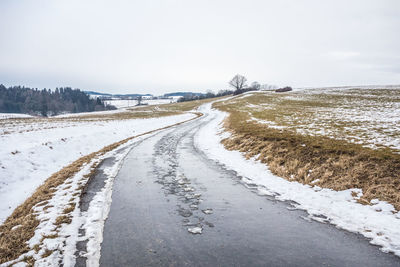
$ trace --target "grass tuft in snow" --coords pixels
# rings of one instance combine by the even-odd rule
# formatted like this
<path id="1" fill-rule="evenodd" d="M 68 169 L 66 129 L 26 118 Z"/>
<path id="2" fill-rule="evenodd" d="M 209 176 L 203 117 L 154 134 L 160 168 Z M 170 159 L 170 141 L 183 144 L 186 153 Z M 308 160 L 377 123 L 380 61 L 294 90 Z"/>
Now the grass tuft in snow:
<path id="1" fill-rule="evenodd" d="M 60 226 L 62 224 L 70 224 L 72 220 L 70 216 L 64 215 L 62 215 L 58 217 L 57 218 L 55 222 L 55 225 Z"/>
<path id="2" fill-rule="evenodd" d="M 53 252 L 52 250 L 46 249 L 44 253 L 41 255 L 43 259 L 44 258 L 45 258 L 51 255 Z"/>

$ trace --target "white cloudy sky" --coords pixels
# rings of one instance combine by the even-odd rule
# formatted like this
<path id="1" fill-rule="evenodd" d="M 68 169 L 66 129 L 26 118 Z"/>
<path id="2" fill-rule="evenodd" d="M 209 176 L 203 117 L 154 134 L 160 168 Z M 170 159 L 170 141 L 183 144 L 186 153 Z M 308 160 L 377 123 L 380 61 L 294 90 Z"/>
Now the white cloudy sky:
<path id="1" fill-rule="evenodd" d="M 0 5 L 0 83 L 7 85 L 23 85 L 41 88 L 54 88 L 58 86 L 68 86 L 111 93 L 148 92 L 157 94 L 178 90 L 189 90 L 202 91 L 224 89 L 232 76 L 237 73 L 245 75 L 249 81 L 299 87 L 308 86 L 360 85 L 371 84 L 400 84 L 400 0 L 271 0 L 165 0 L 117 1 L 83 0 L 47 1 L 39 0 L 25 1 L 1 0 Z"/>

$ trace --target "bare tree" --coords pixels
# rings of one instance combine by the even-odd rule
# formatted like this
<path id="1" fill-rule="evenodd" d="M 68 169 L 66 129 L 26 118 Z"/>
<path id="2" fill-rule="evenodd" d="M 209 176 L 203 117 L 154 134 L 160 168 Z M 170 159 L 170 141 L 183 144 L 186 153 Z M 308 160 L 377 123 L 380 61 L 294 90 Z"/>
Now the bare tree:
<path id="1" fill-rule="evenodd" d="M 235 75 L 229 83 L 229 85 L 236 89 L 236 91 L 240 91 L 241 90 L 247 86 L 246 84 L 247 80 L 244 76 L 238 74 L 236 75 Z"/>
<path id="2" fill-rule="evenodd" d="M 257 81 L 255 81 L 251 84 L 250 88 L 253 90 L 260 90 L 261 86 Z"/>
<path id="3" fill-rule="evenodd" d="M 137 105 L 141 105 L 142 100 L 142 96 L 140 94 L 137 98 L 137 103 L 138 101 Z"/>
<path id="4" fill-rule="evenodd" d="M 278 88 L 276 85 L 267 84 L 263 84 L 262 86 L 261 84 L 261 90 L 274 90 Z"/>

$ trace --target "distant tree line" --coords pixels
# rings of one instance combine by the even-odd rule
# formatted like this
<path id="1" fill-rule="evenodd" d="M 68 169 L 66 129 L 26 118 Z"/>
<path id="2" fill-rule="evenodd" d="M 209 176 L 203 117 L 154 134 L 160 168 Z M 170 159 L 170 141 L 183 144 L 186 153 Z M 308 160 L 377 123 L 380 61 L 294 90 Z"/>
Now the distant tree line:
<path id="1" fill-rule="evenodd" d="M 256 81 L 252 82 L 250 86 L 247 85 L 247 80 L 245 76 L 238 74 L 237 74 L 229 81 L 229 85 L 235 89 L 232 95 L 236 95 L 241 94 L 245 92 L 251 91 L 266 90 L 275 90 L 277 86 L 266 84 L 262 85 Z"/>
<path id="2" fill-rule="evenodd" d="M 257 82 L 256 81 L 252 83 L 249 87 L 247 84 L 247 80 L 244 76 L 237 74 L 229 81 L 229 85 L 235 89 L 232 95 L 236 95 L 241 94 L 245 92 L 252 91 L 265 90 L 279 92 L 288 92 L 293 90 L 292 87 L 288 86 L 282 88 L 278 88 L 274 85 L 265 84 L 261 85 Z"/>
<path id="3" fill-rule="evenodd" d="M 288 92 L 293 90 L 291 87 L 287 86 L 286 87 L 280 88 L 275 90 L 275 92 Z"/>
<path id="4" fill-rule="evenodd" d="M 217 97 L 229 95 L 238 95 L 248 91 L 269 90 L 274 90 L 278 88 L 274 85 L 264 84 L 262 85 L 256 81 L 252 82 L 250 86 L 247 85 L 247 79 L 244 75 L 237 74 L 229 81 L 229 85 L 235 90 L 221 90 L 216 94 L 210 91 L 205 94 L 191 94 L 189 93 L 178 99 L 178 102 L 182 102 Z"/>
<path id="5" fill-rule="evenodd" d="M 209 91 L 205 94 L 186 94 L 180 98 L 179 97 L 178 102 L 182 102 L 189 101 L 205 99 L 209 98 L 213 98 L 223 96 L 230 95 L 234 94 L 232 90 L 221 90 L 217 93 L 213 93 L 212 91 Z"/>
<path id="6" fill-rule="evenodd" d="M 63 113 L 70 113 L 87 112 L 108 110 L 112 109 L 116 109 L 114 106 L 106 105 L 100 98 L 92 99 L 85 93 L 77 89 L 72 89 L 69 87 L 57 88 L 53 91 L 49 89 L 43 89 L 41 90 L 18 86 L 15 86 L 7 88 L 4 85 L 0 84 L 0 112 L 5 113 L 21 113 L 46 116 L 51 116 Z"/>

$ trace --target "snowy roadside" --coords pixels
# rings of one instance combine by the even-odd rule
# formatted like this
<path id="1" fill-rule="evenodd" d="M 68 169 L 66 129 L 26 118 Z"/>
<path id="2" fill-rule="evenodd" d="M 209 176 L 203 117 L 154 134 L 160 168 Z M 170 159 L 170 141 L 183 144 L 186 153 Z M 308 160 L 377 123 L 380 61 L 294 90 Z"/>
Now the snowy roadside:
<path id="1" fill-rule="evenodd" d="M 56 123 L 49 122 L 46 128 L 33 131 L 16 131 L 12 134 L 0 135 L 0 177 L 2 177 L 0 184 L 0 224 L 13 212 L 13 210 L 35 191 L 35 189 L 45 181 L 51 175 L 82 156 L 92 153 L 108 145 L 126 138 L 187 120 L 196 116 L 196 114 L 185 114 L 167 117 L 146 119 L 118 120 L 113 121 L 76 123 L 72 122 L 62 128 Z"/>
<path id="2" fill-rule="evenodd" d="M 100 156 L 95 157 L 78 172 L 69 178 L 57 188 L 52 198 L 44 203 L 39 203 L 33 208 L 40 222 L 36 228 L 33 236 L 28 242 L 30 250 L 11 261 L 5 263 L 1 266 L 27 266 L 27 263 L 34 262 L 36 266 L 54 266 L 59 264 L 65 266 L 75 266 L 77 256 L 82 257 L 86 257 L 88 266 L 98 266 L 100 255 L 100 245 L 102 241 L 102 233 L 105 220 L 107 218 L 111 201 L 112 187 L 113 181 L 118 172 L 123 160 L 134 143 L 139 142 L 148 136 L 144 135 L 133 139 L 115 149 Z M 103 160 L 112 157 L 114 158 L 113 164 L 103 170 L 106 175 L 105 186 L 99 191 L 95 195 L 90 203 L 87 211 L 81 212 L 79 208 L 80 204 L 83 185 L 86 185 L 90 178 L 90 174 Z M 81 241 L 87 242 L 86 253 L 77 255 L 77 243 Z"/>
<path id="3" fill-rule="evenodd" d="M 31 231 L 31 236 L 26 243 L 26 249 L 21 250 L 18 246 L 18 253 L 12 252 L 15 256 L 2 255 L 3 266 L 25 266 L 34 264 L 36 266 L 52 266 L 56 265 L 73 266 L 77 263 L 77 258 L 86 259 L 87 266 L 98 266 L 100 255 L 100 247 L 104 222 L 108 215 L 111 199 L 113 181 L 125 157 L 136 143 L 162 130 L 195 118 L 200 114 L 186 114 L 177 116 L 165 117 L 161 120 L 149 119 L 152 124 L 148 125 L 141 120 L 140 127 L 136 127 L 136 134 L 131 134 L 126 138 L 110 144 L 95 152 L 80 158 L 51 176 L 35 193 L 52 192 L 49 197 L 44 197 L 42 201 L 36 201 L 32 208 L 34 219 L 27 222 L 23 217 L 21 221 L 16 217 L 13 224 L 3 229 L 9 237 L 7 242 L 13 242 L 12 237 L 16 231 L 26 235 L 27 224 L 36 225 Z M 104 176 L 104 186 L 98 189 L 87 204 L 82 204 L 82 196 L 89 181 L 100 169 Z M 78 250 L 78 243 L 83 243 L 85 248 Z M 29 207 L 31 199 L 23 204 Z M 100 165 L 104 160 L 108 162 L 105 166 Z M 50 186 L 58 182 L 56 187 Z M 87 207 L 82 209 L 82 205 Z"/>
<path id="4" fill-rule="evenodd" d="M 195 138 L 196 145 L 210 158 L 220 163 L 229 169 L 237 171 L 239 175 L 244 177 L 243 182 L 251 184 L 257 184 L 259 195 L 270 195 L 279 200 L 290 200 L 298 203 L 293 205 L 293 209 L 302 209 L 307 211 L 309 215 L 304 220 L 315 220 L 322 223 L 330 223 L 339 228 L 352 232 L 359 233 L 370 240 L 371 244 L 381 246 L 381 250 L 385 252 L 391 252 L 400 257 L 400 213 L 395 211 L 393 206 L 383 201 L 375 200 L 370 202 L 374 204 L 370 206 L 357 203 L 357 198 L 362 197 L 361 189 L 353 189 L 342 191 L 336 191 L 329 189 L 323 189 L 317 186 L 304 185 L 297 182 L 290 182 L 271 173 L 266 165 L 253 159 L 247 160 L 239 151 L 227 151 L 221 143 L 221 140 L 229 136 L 223 129 L 222 123 L 228 114 L 211 108 L 211 104 L 207 104 L 200 107 L 199 111 L 210 115 L 211 119 L 209 123 L 198 132 Z"/>

